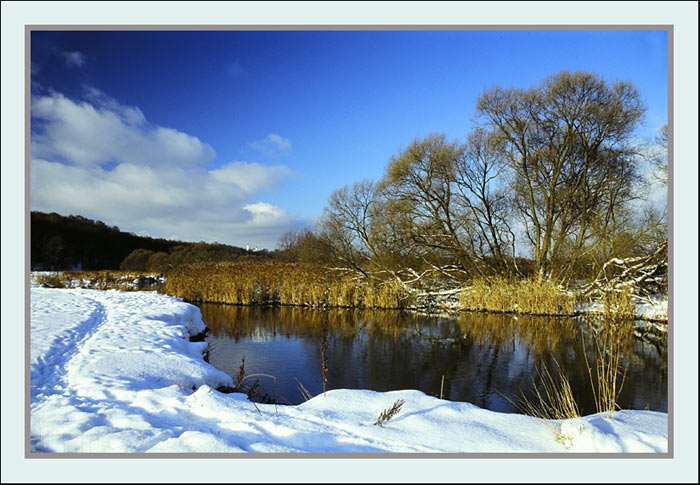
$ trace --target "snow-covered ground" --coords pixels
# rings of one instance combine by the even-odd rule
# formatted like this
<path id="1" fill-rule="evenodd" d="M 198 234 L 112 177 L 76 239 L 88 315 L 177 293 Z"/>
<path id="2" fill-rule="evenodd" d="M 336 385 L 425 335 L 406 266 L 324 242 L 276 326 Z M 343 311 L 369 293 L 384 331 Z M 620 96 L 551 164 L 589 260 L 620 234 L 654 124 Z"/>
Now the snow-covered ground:
<path id="1" fill-rule="evenodd" d="M 190 342 L 188 337 L 204 329 L 199 309 L 180 300 L 155 293 L 41 288 L 31 288 L 31 452 L 85 453 L 128 452 L 246 453 L 251 452 L 278 453 L 312 452 L 316 453 L 389 452 L 413 453 L 456 452 L 633 452 L 668 452 L 668 418 L 666 413 L 622 410 L 614 414 L 614 419 L 599 414 L 566 421 L 547 421 L 522 415 L 491 412 L 467 403 L 444 401 L 414 390 L 381 393 L 361 390 L 333 390 L 297 406 L 255 405 L 242 394 L 223 394 L 214 389 L 223 384 L 232 385 L 231 378 L 203 361 L 206 342 Z M 400 399 L 406 401 L 399 413 L 381 426 L 374 424 L 381 412 Z"/>
<path id="2" fill-rule="evenodd" d="M 664 295 L 658 295 L 652 299 L 637 302 L 634 311 L 635 317 L 641 320 L 661 322 L 668 320 L 668 297 Z M 576 312 L 581 314 L 598 315 L 604 314 L 604 304 L 600 302 L 589 303 L 577 305 Z"/>

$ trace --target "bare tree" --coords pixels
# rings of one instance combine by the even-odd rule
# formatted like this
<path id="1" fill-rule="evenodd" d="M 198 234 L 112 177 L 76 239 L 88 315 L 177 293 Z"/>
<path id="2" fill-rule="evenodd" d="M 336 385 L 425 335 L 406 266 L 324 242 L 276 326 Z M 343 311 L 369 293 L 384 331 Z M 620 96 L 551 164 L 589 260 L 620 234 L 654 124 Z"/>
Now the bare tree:
<path id="1" fill-rule="evenodd" d="M 500 272 L 519 271 L 515 259 L 515 235 L 511 228 L 510 214 L 512 203 L 510 195 L 502 180 L 502 174 L 506 167 L 498 153 L 498 140 L 481 128 L 477 128 L 468 135 L 464 154 L 457 161 L 455 185 L 457 203 L 464 213 L 464 217 L 470 219 L 472 230 L 470 237 L 473 253 L 491 261 L 491 265 Z"/>
<path id="2" fill-rule="evenodd" d="M 667 184 L 668 174 L 668 125 L 664 123 L 656 137 L 656 143 L 659 148 L 659 150 L 655 158 L 655 165 L 658 171 L 658 175 L 657 176 L 661 182 L 665 185 Z"/>
<path id="3" fill-rule="evenodd" d="M 477 105 L 477 113 L 499 141 L 500 152 L 509 168 L 514 202 L 525 223 L 526 234 L 533 246 L 536 270 L 541 277 L 567 278 L 595 231 L 593 227 L 607 224 L 614 218 L 616 210 L 631 197 L 631 186 L 635 175 L 633 150 L 630 146 L 631 136 L 646 110 L 635 87 L 626 82 L 608 83 L 599 76 L 589 73 L 564 71 L 548 77 L 538 85 L 526 90 L 521 89 L 494 87 L 487 90 L 480 96 Z M 565 261 L 569 262 L 561 266 L 554 265 Z"/>
<path id="4" fill-rule="evenodd" d="M 337 190 L 330 198 L 321 223 L 321 240 L 326 242 L 328 250 L 339 263 L 366 276 L 395 279 L 405 286 L 417 286 L 439 275 L 454 283 L 477 274 L 486 277 L 495 272 L 513 271 L 518 268 L 508 254 L 513 254 L 514 235 L 509 225 L 510 201 L 507 189 L 498 179 L 505 167 L 494 145 L 499 141 L 482 130 L 477 130 L 470 135 L 466 144 L 446 141 L 444 134 L 432 134 L 423 139 L 416 139 L 404 150 L 390 159 L 385 176 L 378 184 L 365 181 Z"/>
<path id="5" fill-rule="evenodd" d="M 326 251 L 332 259 L 365 276 L 369 276 L 366 265 L 370 258 L 375 254 L 375 250 L 370 228 L 373 219 L 376 184 L 368 179 L 353 185 L 344 187 L 333 192 L 319 224 L 319 239 Z"/>
<path id="6" fill-rule="evenodd" d="M 521 274 L 516 261 L 514 226 L 520 226 L 533 247 L 535 270 L 540 278 L 554 278 L 564 283 L 583 274 L 582 267 L 593 276 L 613 257 L 631 257 L 643 241 L 658 235 L 659 221 L 650 215 L 642 226 L 630 205 L 640 178 L 636 167 L 641 145 L 633 143 L 632 135 L 646 110 L 635 87 L 626 82 L 608 82 L 593 73 L 564 71 L 551 76 L 530 89 L 489 88 L 479 98 L 476 110 L 483 124 L 468 134 L 466 143 L 446 140 L 445 134 L 433 134 L 413 142 L 389 160 L 384 177 L 377 183 L 367 180 L 333 192 L 321 221 L 318 238 L 336 263 L 365 277 L 392 278 L 409 288 L 440 277 L 449 287 L 474 276 L 488 277 L 494 273 Z"/>
<path id="7" fill-rule="evenodd" d="M 279 258 L 287 261 L 310 262 L 319 263 L 324 261 L 325 254 L 316 234 L 308 227 L 295 231 L 289 231 L 283 234 L 279 240 L 276 253 Z"/>
<path id="8" fill-rule="evenodd" d="M 424 261 L 430 265 L 437 259 L 449 257 L 451 264 L 456 266 L 467 275 L 485 274 L 486 262 L 481 254 L 476 253 L 473 235 L 475 231 L 473 214 L 461 202 L 469 202 L 469 198 L 457 192 L 456 185 L 460 161 L 464 158 L 465 147 L 455 142 L 446 142 L 444 134 L 432 134 L 423 139 L 416 139 L 404 150 L 389 161 L 386 174 L 380 184 L 387 201 L 387 209 L 395 221 L 401 221 L 408 238 L 417 246 L 426 249 L 431 258 Z"/>

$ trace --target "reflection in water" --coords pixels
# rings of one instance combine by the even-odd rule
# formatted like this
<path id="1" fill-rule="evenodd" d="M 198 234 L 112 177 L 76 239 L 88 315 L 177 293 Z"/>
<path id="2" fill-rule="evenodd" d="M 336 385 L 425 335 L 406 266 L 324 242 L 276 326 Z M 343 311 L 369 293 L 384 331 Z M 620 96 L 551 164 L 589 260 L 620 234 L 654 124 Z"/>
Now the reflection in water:
<path id="1" fill-rule="evenodd" d="M 553 371 L 556 362 L 569 378 L 583 415 L 594 413 L 595 407 L 584 352 L 592 363 L 595 357 L 594 333 L 578 319 L 465 313 L 449 317 L 428 316 L 391 310 L 334 309 L 322 310 L 294 307 L 252 307 L 201 303 L 202 316 L 210 331 L 208 337 L 210 363 L 233 376 L 237 374 L 242 356 L 246 356 L 246 372 L 272 374 L 276 379 L 261 380 L 264 390 L 278 401 L 296 404 L 305 401 L 296 378 L 315 396 L 323 392 L 322 357 L 322 335 L 326 331 L 327 389 L 350 388 L 380 391 L 417 389 L 434 396 L 439 396 L 441 380 L 444 374 L 443 398 L 455 401 L 466 401 L 488 409 L 504 412 L 519 412 L 513 403 L 519 400 L 522 393 L 531 398 L 533 383 L 544 366 Z M 660 348 L 637 339 L 628 339 L 623 357 L 628 371 L 620 397 L 621 408 L 667 411 L 667 347 Z"/>

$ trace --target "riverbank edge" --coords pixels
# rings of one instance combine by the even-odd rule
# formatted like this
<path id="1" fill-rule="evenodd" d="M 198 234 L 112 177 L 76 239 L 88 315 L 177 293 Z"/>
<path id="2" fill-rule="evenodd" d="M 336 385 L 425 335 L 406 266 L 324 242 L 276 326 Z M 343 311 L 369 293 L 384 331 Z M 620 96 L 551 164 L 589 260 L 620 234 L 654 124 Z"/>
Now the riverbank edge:
<path id="1" fill-rule="evenodd" d="M 187 303 L 212 303 L 243 306 L 285 306 L 324 309 L 334 308 L 357 309 L 381 309 L 398 310 L 435 315 L 444 314 L 455 315 L 461 313 L 501 314 L 519 316 L 548 317 L 583 317 L 602 318 L 606 316 L 601 298 L 587 303 L 574 303 L 572 312 L 535 312 L 508 310 L 487 307 L 482 309 L 464 308 L 460 300 L 460 294 L 463 289 L 439 300 L 431 295 L 427 298 L 417 297 L 418 303 L 394 307 L 370 307 L 324 303 L 292 303 L 282 302 L 278 299 L 259 302 L 244 303 L 223 301 L 219 298 L 190 298 L 175 291 L 168 291 L 167 278 L 162 275 L 141 273 L 110 271 L 104 273 L 109 277 L 95 278 L 101 272 L 91 272 L 92 279 L 73 279 L 64 282 L 59 276 L 64 272 L 31 272 L 31 283 L 46 287 L 61 288 L 114 289 L 125 291 L 155 291 L 159 293 L 180 298 Z M 622 315 L 621 319 L 647 322 L 660 331 L 667 331 L 668 323 L 668 296 L 664 294 L 664 298 L 655 301 L 656 310 L 645 309 L 645 305 L 636 305 L 632 316 Z M 65 272 L 66 276 L 76 272 Z M 517 301 L 513 306 L 518 307 Z"/>

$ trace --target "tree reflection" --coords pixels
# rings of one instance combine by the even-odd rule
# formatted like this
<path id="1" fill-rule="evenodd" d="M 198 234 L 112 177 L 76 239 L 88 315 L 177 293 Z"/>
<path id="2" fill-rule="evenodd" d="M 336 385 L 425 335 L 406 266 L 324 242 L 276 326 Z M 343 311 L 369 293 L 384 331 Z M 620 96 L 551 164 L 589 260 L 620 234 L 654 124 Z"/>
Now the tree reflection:
<path id="1" fill-rule="evenodd" d="M 539 371 L 560 367 L 567 374 L 584 415 L 595 412 L 584 353 L 591 359 L 595 356 L 592 343 L 597 333 L 587 322 L 573 318 L 534 317 L 499 314 L 464 313 L 442 317 L 390 310 L 329 309 L 325 310 L 280 306 L 271 307 L 204 304 L 199 306 L 209 331 L 209 345 L 222 350 L 224 340 L 239 346 L 246 344 L 247 362 L 274 365 L 266 352 L 288 353 L 277 357 L 279 369 L 258 369 L 277 376 L 281 394 L 295 404 L 302 402 L 294 376 L 314 395 L 322 394 L 321 343 L 323 331 L 327 336 L 327 389 L 348 388 L 382 391 L 405 389 L 417 389 L 434 396 L 439 396 L 441 380 L 444 374 L 443 398 L 451 400 L 470 402 L 484 408 L 505 412 L 519 412 L 513 403 L 523 394 L 531 397 Z M 667 410 L 667 355 L 665 347 L 656 347 L 631 338 L 626 344 L 624 354 L 628 373 L 621 397 L 622 406 L 631 409 Z M 292 362 L 297 374 L 285 380 L 279 375 L 287 372 Z"/>

